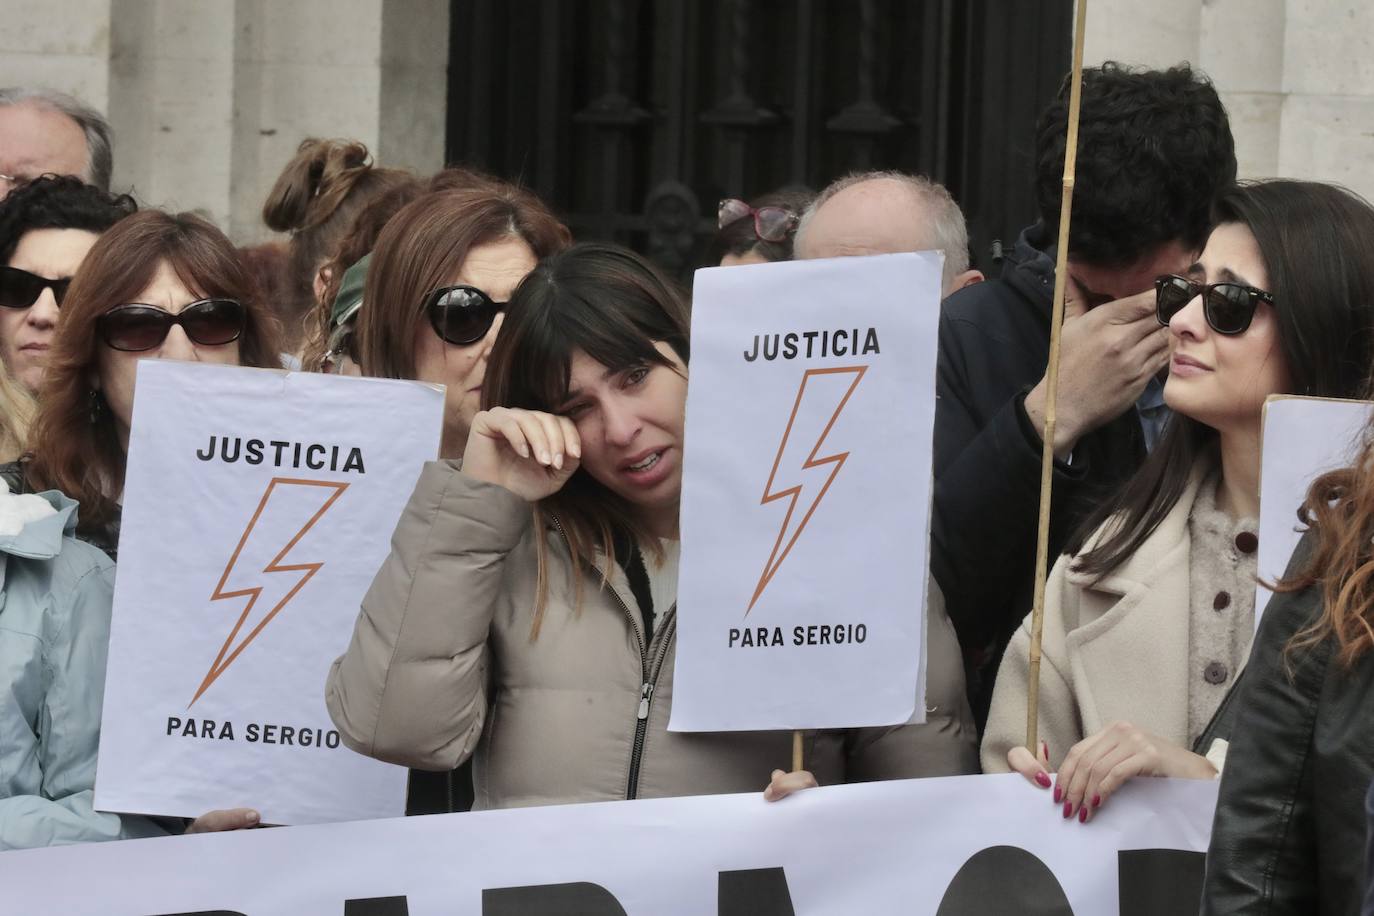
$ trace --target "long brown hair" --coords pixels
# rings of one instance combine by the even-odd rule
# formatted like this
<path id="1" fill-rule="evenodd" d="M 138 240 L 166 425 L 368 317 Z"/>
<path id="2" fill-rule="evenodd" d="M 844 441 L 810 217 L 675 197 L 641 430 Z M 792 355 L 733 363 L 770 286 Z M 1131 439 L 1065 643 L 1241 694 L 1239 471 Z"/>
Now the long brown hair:
<path id="1" fill-rule="evenodd" d="M 459 167 L 449 167 L 438 172 L 426 181 L 415 179 L 400 182 L 364 205 L 357 213 L 348 230 L 338 242 L 325 264 L 326 281 L 305 330 L 305 341 L 302 348 L 302 364 L 308 370 L 315 370 L 323 366 L 333 325 L 334 308 L 346 271 L 373 250 L 382 231 L 390 220 L 403 208 L 424 194 L 448 190 L 470 188 L 488 184 L 500 184 L 494 177 L 476 170 Z"/>
<path id="2" fill-rule="evenodd" d="M 253 285 L 233 245 L 216 227 L 195 214 L 145 210 L 123 219 L 100 237 L 82 262 L 64 299 L 29 441 L 32 456 L 25 473 L 33 489 L 57 488 L 80 503 L 79 531 L 96 533 L 118 514 L 117 498 L 122 491 L 126 458 L 110 411 L 92 387 L 101 346 L 95 326 L 99 317 L 112 308 L 135 299 L 149 284 L 161 263 L 167 263 L 189 290 L 200 296 L 232 298 L 244 303 L 248 321 L 239 342 L 240 365 L 280 368 L 277 324 L 271 315 L 252 297 Z"/>
<path id="3" fill-rule="evenodd" d="M 1334 398 L 1359 397 L 1365 389 L 1374 360 L 1374 210 L 1360 197 L 1338 186 L 1306 181 L 1276 180 L 1241 184 L 1222 195 L 1214 211 L 1215 222 L 1243 224 L 1254 236 L 1268 277 L 1280 345 L 1291 381 L 1291 393 Z M 1169 419 L 1164 435 L 1138 471 L 1114 497 L 1102 501 L 1067 544 L 1065 553 L 1078 554 L 1098 530 L 1111 523 L 1101 536 L 1074 564 L 1075 570 L 1101 578 L 1125 561 L 1150 537 L 1181 498 L 1197 459 L 1217 452 L 1219 436 L 1213 428 L 1177 412 Z"/>
<path id="4" fill-rule="evenodd" d="M 483 388 L 483 409 L 499 405 L 554 413 L 566 401 L 573 353 L 579 351 L 613 371 L 649 365 L 672 365 L 654 345 L 666 342 L 686 365 L 689 358 L 690 309 L 684 295 L 648 261 L 627 249 L 601 243 L 583 243 L 542 261 L 515 291 L 491 353 Z M 644 526 L 634 505 L 597 482 L 585 469 L 579 468 L 558 492 L 540 501 L 534 508 L 536 531 L 542 531 L 555 522 L 567 539 L 573 564 L 570 570 L 578 606 L 581 601 L 580 563 L 598 550 L 606 556 L 601 585 L 616 563 L 617 543 L 644 543 L 656 554 L 658 542 Z M 536 605 L 531 638 L 537 638 L 548 599 L 549 565 L 545 539 L 535 540 L 537 560 Z"/>
<path id="5" fill-rule="evenodd" d="M 523 239 L 539 259 L 563 250 L 571 239 L 568 231 L 533 193 L 501 181 L 463 189 L 442 191 L 420 197 L 397 213 L 381 232 L 370 262 L 356 331 L 360 369 L 365 376 L 406 379 L 415 377 L 414 345 L 416 325 L 423 320 L 423 301 L 430 291 L 449 284 L 474 247 L 510 237 Z"/>
<path id="6" fill-rule="evenodd" d="M 1276 585 L 1278 592 L 1290 592 L 1320 586 L 1323 599 L 1321 615 L 1292 637 L 1287 646 L 1287 655 L 1334 638 L 1340 663 L 1349 668 L 1374 646 L 1374 522 L 1374 424 L 1365 430 L 1358 457 L 1352 466 L 1323 474 L 1314 481 L 1299 512 L 1299 521 L 1308 527 L 1315 542 L 1306 564 Z"/>
<path id="7" fill-rule="evenodd" d="M 306 138 L 278 178 L 265 201 L 262 214 L 265 224 L 275 231 L 291 233 L 287 281 L 287 301 L 266 303 L 278 312 L 288 337 L 287 346 L 294 352 L 306 331 L 302 323 L 315 301 L 313 283 L 318 269 L 333 251 L 362 208 L 373 199 L 399 185 L 416 180 L 408 171 L 374 166 L 366 145 L 356 140 Z"/>

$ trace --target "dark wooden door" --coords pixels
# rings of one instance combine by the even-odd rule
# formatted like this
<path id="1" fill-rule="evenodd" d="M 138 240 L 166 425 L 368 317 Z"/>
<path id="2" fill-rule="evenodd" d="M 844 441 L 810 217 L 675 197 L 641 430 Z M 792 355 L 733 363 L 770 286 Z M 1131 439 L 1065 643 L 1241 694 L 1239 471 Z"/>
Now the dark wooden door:
<path id="1" fill-rule="evenodd" d="M 929 175 L 949 187 L 969 218 L 973 263 L 988 270 L 995 241 L 1010 242 L 1035 216 L 1030 161 L 1036 114 L 1053 95 L 1069 66 L 1072 0 L 452 0 L 447 161 L 480 167 L 533 188 L 565 218 L 577 237 L 613 240 L 639 249 L 685 280 L 697 265 L 714 228 L 715 205 L 721 196 L 750 197 L 789 183 L 819 188 L 850 169 L 890 168 Z"/>

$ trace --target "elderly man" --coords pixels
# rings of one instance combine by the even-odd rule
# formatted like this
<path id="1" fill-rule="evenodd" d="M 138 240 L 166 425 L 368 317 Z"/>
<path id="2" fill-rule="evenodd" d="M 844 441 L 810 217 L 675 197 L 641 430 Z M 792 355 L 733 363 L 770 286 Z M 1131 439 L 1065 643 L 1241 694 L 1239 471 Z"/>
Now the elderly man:
<path id="1" fill-rule="evenodd" d="M 75 98 L 52 90 L 13 87 L 0 89 L 0 200 L 18 184 L 46 173 L 76 176 L 104 190 L 109 189 L 112 167 L 111 129 L 103 116 Z"/>
<path id="2" fill-rule="evenodd" d="M 946 189 L 926 178 L 893 171 L 877 171 L 847 175 L 825 188 L 802 216 L 794 241 L 795 258 L 802 259 L 938 250 L 945 254 L 942 296 L 983 279 L 981 272 L 969 268 L 968 238 L 965 217 Z"/>

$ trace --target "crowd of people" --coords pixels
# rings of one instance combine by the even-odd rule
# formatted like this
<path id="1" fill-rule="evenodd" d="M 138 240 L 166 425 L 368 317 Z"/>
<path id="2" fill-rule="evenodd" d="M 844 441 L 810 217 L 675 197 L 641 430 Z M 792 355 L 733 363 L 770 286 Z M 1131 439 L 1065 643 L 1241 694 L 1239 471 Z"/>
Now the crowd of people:
<path id="1" fill-rule="evenodd" d="M 791 735 L 670 733 L 691 297 L 642 256 L 619 246 L 577 239 L 536 194 L 476 169 L 448 168 L 428 177 L 377 165 L 357 141 L 305 140 L 270 192 L 262 221 L 289 241 L 239 248 L 205 218 L 148 208 L 109 190 L 113 144 L 103 117 L 68 96 L 32 89 L 0 90 L 0 457 L 0 556 L 5 570 L 0 642 L 0 849 L 256 825 L 251 808 L 209 812 L 189 823 L 95 812 L 92 794 L 136 361 L 162 358 L 432 382 L 446 387 L 440 456 L 423 467 L 344 653 L 321 679 L 331 717 L 352 750 L 412 768 L 409 813 L 762 790 L 770 801 L 818 784 L 1014 770 L 1053 800 L 1049 815 L 1087 823 L 1129 779 L 1158 776 L 1221 780 L 1203 912 L 1358 913 L 1366 895 L 1366 796 L 1374 818 L 1374 719 L 1361 709 L 1374 667 L 1374 427 L 1354 464 L 1316 480 L 1300 512 L 1307 533 L 1255 630 L 1261 413 L 1269 395 L 1369 398 L 1374 370 L 1374 207 L 1346 189 L 1312 180 L 1239 181 L 1228 115 L 1209 81 L 1186 66 L 1154 71 L 1109 64 L 1084 72 L 1056 424 L 1038 747 L 1025 747 L 1029 630 L 1068 88 L 1041 114 L 1033 144 L 1039 208 L 991 277 L 972 267 L 965 217 L 949 191 L 925 177 L 883 171 L 843 175 L 817 194 L 799 186 L 721 202 L 709 265 L 935 250 L 943 252 L 927 637 L 929 713 L 920 724 L 805 733 L 805 770 L 783 772 Z"/>

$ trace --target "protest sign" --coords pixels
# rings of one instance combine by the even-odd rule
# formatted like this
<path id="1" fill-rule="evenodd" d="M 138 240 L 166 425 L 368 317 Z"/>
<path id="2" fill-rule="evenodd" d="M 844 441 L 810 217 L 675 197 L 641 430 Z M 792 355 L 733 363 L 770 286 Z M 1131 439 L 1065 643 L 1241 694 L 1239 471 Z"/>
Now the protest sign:
<path id="1" fill-rule="evenodd" d="M 505 916 L 577 913 L 586 916 L 790 916 L 874 914 L 985 916 L 989 913 L 1052 913 L 1064 916 L 1168 916 L 1196 912 L 1217 789 L 1214 781 L 1138 779 L 1129 783 L 1085 825 L 1060 817 L 1048 794 L 1015 775 L 920 779 L 813 789 L 772 805 L 757 794 L 586 804 L 92 844 L 0 854 L 0 886 L 11 911 L 140 916 L 181 913 L 447 916 L 456 913 Z"/>
<path id="2" fill-rule="evenodd" d="M 1258 563 L 1258 578 L 1255 605 L 1255 628 L 1273 592 L 1262 583 L 1276 581 L 1283 576 L 1302 533 L 1297 514 L 1306 497 L 1309 486 L 1321 473 L 1346 466 L 1354 459 L 1370 416 L 1371 403 L 1364 401 L 1281 396 L 1271 396 L 1264 407 Z"/>
<path id="3" fill-rule="evenodd" d="M 253 806 L 267 823 L 300 823 L 400 815 L 404 810 L 406 772 L 342 748 L 324 705 L 324 683 L 330 664 L 348 645 L 363 593 L 389 550 L 389 536 L 424 462 L 437 454 L 444 398 L 442 390 L 422 384 L 148 360 L 138 363 L 95 797 L 97 809 L 190 817 L 218 808 Z"/>
<path id="4" fill-rule="evenodd" d="M 701 270 L 695 280 L 681 516 L 682 549 L 674 700 L 670 728 L 679 731 L 822 728 L 887 725 L 924 719 L 922 667 L 928 541 L 936 344 L 943 256 L 930 252 Z"/>

